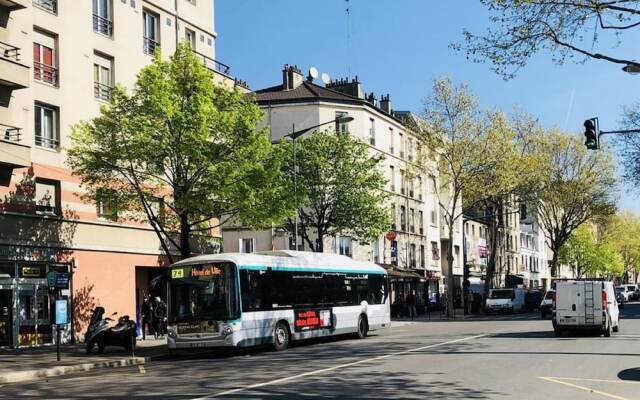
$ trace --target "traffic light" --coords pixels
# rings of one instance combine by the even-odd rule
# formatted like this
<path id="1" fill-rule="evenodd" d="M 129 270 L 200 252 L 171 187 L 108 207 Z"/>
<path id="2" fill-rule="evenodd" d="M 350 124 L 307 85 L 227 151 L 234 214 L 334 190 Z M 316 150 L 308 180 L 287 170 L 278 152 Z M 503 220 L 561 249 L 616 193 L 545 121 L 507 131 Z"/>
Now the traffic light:
<path id="1" fill-rule="evenodd" d="M 598 123 L 597 118 L 593 118 L 585 121 L 584 124 L 585 130 L 584 134 L 586 138 L 585 143 L 587 149 L 592 150 L 596 150 L 599 148 L 598 139 Z"/>

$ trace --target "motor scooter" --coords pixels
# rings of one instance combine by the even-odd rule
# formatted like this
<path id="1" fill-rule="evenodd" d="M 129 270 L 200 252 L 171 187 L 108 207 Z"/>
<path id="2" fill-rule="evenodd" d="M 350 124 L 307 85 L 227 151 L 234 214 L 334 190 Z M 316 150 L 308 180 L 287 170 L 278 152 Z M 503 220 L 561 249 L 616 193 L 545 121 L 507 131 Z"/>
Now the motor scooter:
<path id="1" fill-rule="evenodd" d="M 114 320 L 109 317 L 103 318 L 105 311 L 104 307 L 96 307 L 93 312 L 92 316 L 85 335 L 86 350 L 87 354 L 91 353 L 96 345 L 98 346 L 98 352 L 103 354 L 105 346 L 121 346 L 130 351 L 135 350 L 136 329 L 136 325 L 127 315 L 121 316 L 115 326 L 110 326 L 108 322 Z M 111 316 L 117 315 L 115 311 Z"/>

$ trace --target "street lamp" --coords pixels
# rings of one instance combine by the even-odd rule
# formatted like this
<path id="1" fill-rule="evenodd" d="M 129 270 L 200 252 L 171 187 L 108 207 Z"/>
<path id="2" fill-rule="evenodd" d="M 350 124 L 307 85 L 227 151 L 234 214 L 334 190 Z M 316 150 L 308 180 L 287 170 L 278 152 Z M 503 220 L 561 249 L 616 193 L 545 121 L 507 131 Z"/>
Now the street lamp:
<path id="1" fill-rule="evenodd" d="M 296 148 L 295 144 L 297 138 L 314 129 L 328 124 L 337 123 L 347 123 L 353 121 L 355 118 L 348 116 L 340 116 L 333 120 L 296 131 L 295 128 L 295 123 L 292 124 L 292 132 L 283 136 L 283 139 L 289 137 L 292 139 L 293 145 L 294 191 L 294 195 L 296 203 L 296 210 L 294 231 L 295 239 L 295 246 L 296 252 L 299 248 L 298 243 L 299 208 L 297 196 L 297 167 Z"/>
<path id="2" fill-rule="evenodd" d="M 640 72 L 640 63 L 634 60 L 626 65 L 622 68 L 623 71 L 632 74 L 639 74 Z"/>

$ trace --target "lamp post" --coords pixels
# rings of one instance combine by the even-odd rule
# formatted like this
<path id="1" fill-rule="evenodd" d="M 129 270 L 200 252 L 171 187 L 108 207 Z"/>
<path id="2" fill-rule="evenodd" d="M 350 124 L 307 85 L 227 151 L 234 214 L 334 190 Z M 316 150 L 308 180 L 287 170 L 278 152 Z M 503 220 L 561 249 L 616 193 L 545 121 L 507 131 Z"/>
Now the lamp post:
<path id="1" fill-rule="evenodd" d="M 295 247 L 296 251 L 299 249 L 298 242 L 299 209 L 297 194 L 297 171 L 296 140 L 299 137 L 313 129 L 329 124 L 336 123 L 347 123 L 353 121 L 355 118 L 348 116 L 341 116 L 332 120 L 296 131 L 295 128 L 295 123 L 292 124 L 292 132 L 283 136 L 283 139 L 289 137 L 292 139 L 293 145 L 293 161 L 294 193 L 296 204 L 296 210 L 294 230 L 295 240 Z"/>

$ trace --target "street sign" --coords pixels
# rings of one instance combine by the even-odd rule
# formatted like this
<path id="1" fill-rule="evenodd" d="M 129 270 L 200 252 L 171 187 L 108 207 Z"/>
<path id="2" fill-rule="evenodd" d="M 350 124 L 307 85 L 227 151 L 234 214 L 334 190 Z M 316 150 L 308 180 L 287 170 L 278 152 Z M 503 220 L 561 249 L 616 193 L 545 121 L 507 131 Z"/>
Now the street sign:
<path id="1" fill-rule="evenodd" d="M 56 285 L 57 273 L 54 271 L 49 271 L 46 276 L 47 280 L 47 284 L 49 288 L 54 288 Z"/>
<path id="2" fill-rule="evenodd" d="M 70 275 L 69 273 L 57 273 L 56 275 L 55 284 L 55 288 L 58 289 L 69 289 Z"/>
<path id="3" fill-rule="evenodd" d="M 391 240 L 391 262 L 393 265 L 397 265 L 398 261 L 397 252 L 398 254 L 397 241 L 393 240 L 392 242 Z"/>
<path id="4" fill-rule="evenodd" d="M 397 234 L 395 231 L 390 231 L 386 233 L 386 236 L 387 240 L 392 241 L 396 240 Z"/>
<path id="5" fill-rule="evenodd" d="M 69 323 L 68 318 L 68 301 L 64 299 L 62 300 L 55 300 L 55 313 L 56 311 L 55 321 L 56 325 L 64 325 Z"/>

